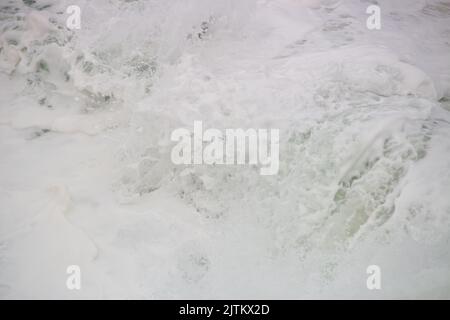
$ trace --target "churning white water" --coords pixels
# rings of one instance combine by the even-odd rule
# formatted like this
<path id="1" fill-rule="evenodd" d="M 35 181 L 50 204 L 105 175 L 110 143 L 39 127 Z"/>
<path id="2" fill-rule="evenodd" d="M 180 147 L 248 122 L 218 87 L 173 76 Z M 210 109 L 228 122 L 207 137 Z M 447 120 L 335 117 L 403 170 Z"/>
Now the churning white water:
<path id="1" fill-rule="evenodd" d="M 42 0 L 1 0 L 0 11 L 0 298 L 379 298 L 450 298 L 450 2 L 441 0 L 377 1 L 381 11 L 381 30 L 369 30 L 366 25 L 368 1 L 310 0 L 135 0 Z M 172 130 L 182 127 L 191 128 L 195 120 L 211 128 L 275 128 L 280 130 L 280 167 L 277 175 L 263 176 L 255 166 L 174 165 L 170 158 Z M 381 290 L 368 290 L 366 268 L 376 264 L 381 269 Z M 81 271 L 81 290 L 68 290 L 66 268 L 77 264 Z M 72 30 L 65 27 L 70 4 L 81 8 L 81 28 Z"/>

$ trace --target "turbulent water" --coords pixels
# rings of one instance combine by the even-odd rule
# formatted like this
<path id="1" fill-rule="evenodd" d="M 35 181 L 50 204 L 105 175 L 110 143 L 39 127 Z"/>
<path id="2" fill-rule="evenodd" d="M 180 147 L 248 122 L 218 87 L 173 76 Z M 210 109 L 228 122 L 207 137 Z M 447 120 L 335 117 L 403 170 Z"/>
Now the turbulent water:
<path id="1" fill-rule="evenodd" d="M 33 1 L 1 0 L 0 7 L 0 298 L 375 298 L 450 298 L 450 3 L 445 1 L 376 1 L 381 9 L 381 30 L 368 30 L 366 9 L 374 1 L 300 0 L 168 0 Z M 254 166 L 175 166 L 170 159 L 172 130 L 182 127 L 191 128 L 196 120 L 211 128 L 280 128 L 280 168 L 277 175 L 263 177 Z M 81 266 L 82 290 L 67 290 L 68 265 Z M 366 268 L 375 264 L 381 269 L 381 290 L 368 290 Z M 81 8 L 81 29 L 67 29 L 67 7 L 76 4 Z"/>

